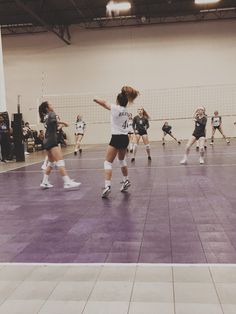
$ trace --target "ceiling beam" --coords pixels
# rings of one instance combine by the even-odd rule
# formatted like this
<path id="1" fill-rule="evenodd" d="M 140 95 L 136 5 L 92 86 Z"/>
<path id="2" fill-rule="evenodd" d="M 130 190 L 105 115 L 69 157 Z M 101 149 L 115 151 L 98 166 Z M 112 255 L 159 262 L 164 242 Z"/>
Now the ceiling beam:
<path id="1" fill-rule="evenodd" d="M 70 42 L 70 41 L 65 38 L 64 37 L 61 33 L 54 29 L 54 27 L 50 25 L 36 13 L 29 7 L 22 2 L 22 0 L 14 0 L 17 5 L 26 12 L 43 26 L 49 31 L 52 32 L 64 42 L 68 45 L 72 44 Z"/>
<path id="2" fill-rule="evenodd" d="M 86 27 L 86 18 L 82 11 L 78 8 L 78 6 L 74 0 L 69 0 L 69 1 L 72 5 L 79 16 L 81 19 L 82 17 L 82 20 Z"/>

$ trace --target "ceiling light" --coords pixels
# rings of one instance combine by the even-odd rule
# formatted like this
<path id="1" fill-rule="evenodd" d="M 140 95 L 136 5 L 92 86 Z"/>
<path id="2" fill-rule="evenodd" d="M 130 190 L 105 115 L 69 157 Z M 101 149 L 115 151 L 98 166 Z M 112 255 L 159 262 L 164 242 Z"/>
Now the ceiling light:
<path id="1" fill-rule="evenodd" d="M 106 6 L 107 11 L 123 11 L 130 10 L 131 8 L 131 3 L 127 2 L 120 2 L 110 1 Z"/>
<path id="2" fill-rule="evenodd" d="M 220 2 L 220 0 L 195 0 L 195 4 L 210 4 Z"/>

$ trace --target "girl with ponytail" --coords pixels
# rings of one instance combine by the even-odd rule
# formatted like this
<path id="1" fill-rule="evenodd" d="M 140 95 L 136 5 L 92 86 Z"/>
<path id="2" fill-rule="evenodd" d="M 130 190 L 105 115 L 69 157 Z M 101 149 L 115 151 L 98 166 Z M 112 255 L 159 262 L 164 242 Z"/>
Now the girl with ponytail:
<path id="1" fill-rule="evenodd" d="M 149 140 L 148 137 L 147 130 L 149 127 L 149 119 L 150 117 L 143 107 L 140 107 L 138 110 L 138 115 L 135 116 L 133 120 L 133 127 L 135 134 L 134 146 L 133 151 L 133 157 L 130 162 L 134 162 L 135 160 L 136 154 L 139 143 L 141 137 L 145 146 L 148 157 L 148 161 L 151 161 L 150 148 Z"/>
<path id="2" fill-rule="evenodd" d="M 128 145 L 129 145 L 128 130 L 128 124 L 129 114 L 126 107 L 127 107 L 128 103 L 132 103 L 139 94 L 139 92 L 133 88 L 129 86 L 123 86 L 120 92 L 117 96 L 116 105 L 107 103 L 107 101 L 99 99 L 94 99 L 94 103 L 95 102 L 104 108 L 111 111 L 111 130 L 112 136 L 106 152 L 106 159 L 104 163 L 105 181 L 105 185 L 102 194 L 102 198 L 106 198 L 110 194 L 111 190 L 112 166 L 114 159 L 118 156 L 119 165 L 120 165 L 123 176 L 122 184 L 120 190 L 122 192 L 127 191 L 127 190 L 131 184 L 128 177 L 128 170 L 127 163 L 125 157 Z"/>
<path id="3" fill-rule="evenodd" d="M 58 144 L 57 135 L 57 131 L 58 125 L 67 125 L 66 123 L 58 120 L 54 111 L 53 106 L 49 102 L 45 101 L 39 107 L 39 112 L 40 120 L 44 125 L 46 129 L 45 136 L 43 143 L 43 145 L 47 152 L 48 160 L 47 166 L 45 170 L 42 182 L 39 186 L 44 189 L 52 188 L 53 186 L 49 181 L 49 176 L 54 165 L 56 165 L 63 179 L 64 183 L 64 188 L 74 188 L 79 187 L 81 183 L 71 180 L 67 174 L 65 167 L 65 163 L 63 159 L 61 148 Z"/>

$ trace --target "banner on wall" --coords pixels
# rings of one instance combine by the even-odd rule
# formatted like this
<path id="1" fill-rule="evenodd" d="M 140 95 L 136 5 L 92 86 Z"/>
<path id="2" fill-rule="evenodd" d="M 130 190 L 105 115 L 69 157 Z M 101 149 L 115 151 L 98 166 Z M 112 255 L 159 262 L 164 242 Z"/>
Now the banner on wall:
<path id="1" fill-rule="evenodd" d="M 1 26 L 0 28 L 0 112 L 5 111 L 6 111 L 6 104 L 5 87 L 4 73 L 3 64 L 3 52 L 2 48 L 1 31 Z"/>

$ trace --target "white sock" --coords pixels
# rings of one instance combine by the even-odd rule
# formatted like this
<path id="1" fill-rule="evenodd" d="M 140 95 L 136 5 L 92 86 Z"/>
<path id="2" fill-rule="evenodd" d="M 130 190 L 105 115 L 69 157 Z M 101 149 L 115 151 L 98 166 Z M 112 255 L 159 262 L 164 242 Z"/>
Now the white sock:
<path id="1" fill-rule="evenodd" d="M 66 183 L 70 183 L 71 180 L 68 175 L 66 175 L 62 177 L 65 184 Z"/>
<path id="2" fill-rule="evenodd" d="M 110 186 L 111 186 L 111 180 L 105 180 L 105 187 Z"/>
<path id="3" fill-rule="evenodd" d="M 127 179 L 128 181 L 128 176 L 123 176 L 123 181 L 124 183 Z"/>
<path id="4" fill-rule="evenodd" d="M 43 179 L 43 183 L 48 183 L 49 175 L 44 174 Z"/>

